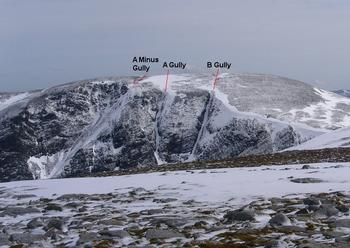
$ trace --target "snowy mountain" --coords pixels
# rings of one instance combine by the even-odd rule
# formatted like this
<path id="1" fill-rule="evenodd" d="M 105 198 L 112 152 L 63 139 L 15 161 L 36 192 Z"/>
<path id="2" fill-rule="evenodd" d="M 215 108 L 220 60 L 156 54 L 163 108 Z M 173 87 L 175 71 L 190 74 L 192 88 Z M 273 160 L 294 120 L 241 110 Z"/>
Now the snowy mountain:
<path id="1" fill-rule="evenodd" d="M 335 93 L 343 96 L 346 97 L 350 98 L 350 90 L 341 89 L 343 90 L 338 90 L 332 91 Z"/>
<path id="2" fill-rule="evenodd" d="M 276 76 L 244 74 L 221 74 L 215 92 L 211 90 L 214 76 L 205 74 L 189 74 L 185 75 L 169 75 L 169 88 L 164 92 L 166 75 L 154 76 L 138 81 L 131 77 L 105 78 L 75 82 L 39 91 L 15 94 L 0 94 L 0 180 L 4 181 L 35 178 L 50 178 L 80 176 L 95 172 L 121 169 L 139 166 L 201 160 L 223 159 L 238 156 L 269 153 L 282 150 L 299 144 L 330 130 L 349 126 L 350 118 L 350 99 L 311 86 L 301 82 Z"/>

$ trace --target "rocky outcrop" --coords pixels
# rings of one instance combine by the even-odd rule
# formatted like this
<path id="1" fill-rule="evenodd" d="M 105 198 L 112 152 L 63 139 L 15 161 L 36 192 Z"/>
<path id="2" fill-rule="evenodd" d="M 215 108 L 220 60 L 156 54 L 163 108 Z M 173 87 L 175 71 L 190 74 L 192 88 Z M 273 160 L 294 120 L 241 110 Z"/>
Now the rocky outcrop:
<path id="1" fill-rule="evenodd" d="M 46 90 L 19 94 L 2 94 L 0 100 L 0 181 L 6 181 L 37 178 L 69 177 L 86 175 L 95 172 L 108 171 L 168 163 L 202 160 L 224 159 L 243 155 L 272 153 L 298 144 L 320 133 L 258 114 L 253 114 L 239 110 L 230 102 L 232 89 L 229 83 L 230 77 L 221 78 L 223 84 L 215 93 L 210 90 L 210 76 L 196 75 L 178 76 L 172 75 L 169 89 L 165 94 L 161 86 L 162 76 L 147 78 L 137 84 L 133 84 L 133 78 L 110 78 L 82 81 L 55 87 Z M 231 77 L 233 89 L 238 84 Z M 238 104 L 241 109 L 243 104 Z"/>

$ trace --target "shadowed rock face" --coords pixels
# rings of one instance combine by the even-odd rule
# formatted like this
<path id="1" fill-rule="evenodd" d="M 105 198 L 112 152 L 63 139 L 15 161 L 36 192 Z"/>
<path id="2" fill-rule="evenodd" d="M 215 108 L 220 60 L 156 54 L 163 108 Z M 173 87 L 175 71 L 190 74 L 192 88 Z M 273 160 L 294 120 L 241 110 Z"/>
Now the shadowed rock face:
<path id="1" fill-rule="evenodd" d="M 286 119 L 293 109 L 302 109 L 310 105 L 323 103 L 322 95 L 310 86 L 300 82 L 279 77 L 260 75 L 239 75 L 223 74 L 220 78 L 216 94 L 211 92 L 212 77 L 207 75 L 191 75 L 171 76 L 170 87 L 167 93 L 163 92 L 161 76 L 148 78 L 134 85 L 133 78 L 107 78 L 82 81 L 58 86 L 42 91 L 30 92 L 15 99 L 18 94 L 2 94 L 0 100 L 0 181 L 86 175 L 90 173 L 142 166 L 198 160 L 222 159 L 251 154 L 263 154 L 281 150 L 298 144 L 319 134 L 319 132 L 311 131 L 286 122 L 278 122 L 275 118 Z M 342 107 L 339 111 L 338 122 L 330 122 L 329 126 L 342 124 L 341 116 L 349 104 L 341 99 Z M 309 120 L 300 118 L 302 123 L 317 123 L 311 126 L 323 126 L 324 122 L 310 116 Z M 299 121 L 295 114 L 290 120 Z"/>

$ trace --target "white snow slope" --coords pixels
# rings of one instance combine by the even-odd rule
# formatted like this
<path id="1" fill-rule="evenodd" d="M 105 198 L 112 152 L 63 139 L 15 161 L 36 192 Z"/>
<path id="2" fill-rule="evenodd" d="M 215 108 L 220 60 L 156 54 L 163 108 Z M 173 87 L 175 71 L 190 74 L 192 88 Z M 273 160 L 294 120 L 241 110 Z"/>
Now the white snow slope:
<path id="1" fill-rule="evenodd" d="M 350 147 L 350 128 L 342 128 L 316 137 L 300 145 L 286 149 L 287 150 L 307 150 L 322 149 L 327 148 L 346 147 Z"/>
<path id="2" fill-rule="evenodd" d="M 14 194 L 18 194 L 30 191 L 30 193 L 36 195 L 36 198 L 57 196 L 70 193 L 101 194 L 112 192 L 127 192 L 134 188 L 142 187 L 147 190 L 156 191 L 160 191 L 163 197 L 174 197 L 181 201 L 192 200 L 214 204 L 230 200 L 234 204 L 240 206 L 256 198 L 263 197 L 279 197 L 291 194 L 296 195 L 308 193 L 316 193 L 332 191 L 350 191 L 350 163 L 318 163 L 311 166 L 315 169 L 307 170 L 301 169 L 302 165 L 265 166 L 257 167 L 220 169 L 212 170 L 177 171 L 164 173 L 154 173 L 107 177 L 75 178 L 41 180 L 19 181 L 0 184 L 1 188 L 8 190 Z M 296 178 L 311 177 L 320 179 L 325 181 L 320 183 L 299 184 L 289 181 L 292 177 Z M 141 202 L 140 205 L 123 205 L 131 211 L 135 208 L 139 209 L 157 207 L 156 203 L 149 203 Z M 15 201 L 11 196 L 1 201 Z"/>

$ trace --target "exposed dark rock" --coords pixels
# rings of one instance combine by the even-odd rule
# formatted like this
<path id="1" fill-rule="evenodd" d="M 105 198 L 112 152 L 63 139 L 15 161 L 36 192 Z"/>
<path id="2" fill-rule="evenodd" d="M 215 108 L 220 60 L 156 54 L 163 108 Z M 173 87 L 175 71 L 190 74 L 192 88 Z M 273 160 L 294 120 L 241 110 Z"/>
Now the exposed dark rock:
<path id="1" fill-rule="evenodd" d="M 255 219 L 255 214 L 253 210 L 240 209 L 238 210 L 230 211 L 225 214 L 224 217 L 226 219 L 229 221 L 254 221 Z"/>
<path id="2" fill-rule="evenodd" d="M 349 207 L 343 204 L 338 204 L 336 207 L 339 211 L 344 213 L 349 212 Z"/>
<path id="3" fill-rule="evenodd" d="M 310 165 L 306 164 L 302 166 L 302 169 L 307 170 L 307 169 L 311 169 L 312 167 Z"/>
<path id="4" fill-rule="evenodd" d="M 65 203 L 64 207 L 69 208 L 77 209 L 78 208 L 82 206 L 82 204 L 77 202 L 70 202 L 66 204 Z"/>
<path id="5" fill-rule="evenodd" d="M 36 195 L 32 194 L 22 194 L 18 195 L 14 195 L 13 198 L 16 198 L 20 200 L 23 199 L 31 198 L 38 197 Z"/>
<path id="6" fill-rule="evenodd" d="M 65 201 L 69 201 L 80 200 L 89 199 L 90 196 L 87 194 L 65 194 L 60 196 L 56 199 L 58 200 Z"/>
<path id="7" fill-rule="evenodd" d="M 49 203 L 45 208 L 46 211 L 61 211 L 63 210 L 61 206 L 57 204 Z"/>
<path id="8" fill-rule="evenodd" d="M 148 210 L 144 210 L 140 212 L 141 214 L 150 215 L 160 214 L 165 213 L 165 210 L 163 209 L 146 209 Z"/>
<path id="9" fill-rule="evenodd" d="M 180 238 L 184 237 L 184 235 L 178 232 L 166 229 L 150 229 L 146 231 L 145 235 L 146 239 L 150 240 L 153 239 L 163 239 L 176 238 Z"/>
<path id="10" fill-rule="evenodd" d="M 339 219 L 331 222 L 331 226 L 335 227 L 339 227 L 350 228 L 350 219 Z"/>
<path id="11" fill-rule="evenodd" d="M 153 202 L 160 203 L 167 203 L 177 201 L 177 199 L 175 198 L 165 198 L 161 199 L 154 199 Z"/>
<path id="12" fill-rule="evenodd" d="M 285 241 L 281 240 L 270 240 L 272 241 L 268 241 L 268 243 L 263 247 L 266 248 L 281 248 L 288 247 L 288 245 Z"/>
<path id="13" fill-rule="evenodd" d="M 106 220 L 102 220 L 98 221 L 99 226 L 100 225 L 113 226 L 121 226 L 125 223 L 123 221 L 116 219 L 104 219 Z"/>
<path id="14" fill-rule="evenodd" d="M 43 226 L 43 223 L 41 219 L 40 218 L 37 218 L 33 219 L 27 223 L 27 228 L 32 229 L 33 229 Z"/>
<path id="15" fill-rule="evenodd" d="M 278 213 L 276 214 L 270 219 L 269 224 L 272 226 L 283 226 L 288 225 L 290 224 L 290 220 L 286 215 L 281 213 Z"/>
<path id="16" fill-rule="evenodd" d="M 98 232 L 100 233 L 99 234 L 103 236 L 111 237 L 124 238 L 130 236 L 128 232 L 124 230 L 102 230 Z"/>
<path id="17" fill-rule="evenodd" d="M 79 245 L 91 242 L 98 240 L 100 240 L 99 235 L 97 233 L 93 232 L 84 232 L 79 235 L 79 240 L 77 241 L 77 245 Z"/>
<path id="18" fill-rule="evenodd" d="M 296 179 L 292 179 L 289 181 L 296 183 L 305 183 L 303 184 L 312 183 L 319 183 L 323 182 L 323 180 L 315 178 L 294 178 Z"/>
<path id="19" fill-rule="evenodd" d="M 304 208 L 299 210 L 294 214 L 299 215 L 305 215 L 310 213 L 310 211 L 306 208 Z"/>
<path id="20" fill-rule="evenodd" d="M 333 205 L 321 205 L 319 209 L 314 212 L 313 216 L 317 218 L 327 218 L 333 216 L 338 215 L 339 211 L 340 210 L 336 209 Z"/>
<path id="21" fill-rule="evenodd" d="M 321 203 L 322 202 L 318 199 L 314 197 L 308 197 L 304 199 L 303 198 L 303 203 L 306 205 L 320 205 Z"/>
<path id="22" fill-rule="evenodd" d="M 188 218 L 180 218 L 162 217 L 156 217 L 158 218 L 153 218 L 151 221 L 152 225 L 156 225 L 163 224 L 167 225 L 169 227 L 177 228 L 186 224 L 190 221 Z"/>
<path id="23" fill-rule="evenodd" d="M 0 217 L 6 216 L 7 215 L 15 217 L 19 215 L 31 214 L 35 213 L 39 213 L 40 211 L 38 209 L 30 207 L 25 207 L 27 208 L 21 207 L 7 207 L 1 212 L 0 213 Z"/>
<path id="24" fill-rule="evenodd" d="M 62 230 L 63 226 L 63 220 L 60 218 L 51 218 L 48 222 L 46 228 L 48 231 L 51 227 L 52 228 L 59 230 Z"/>
<path id="25" fill-rule="evenodd" d="M 9 245 L 9 236 L 5 234 L 0 232 L 0 246 L 5 246 Z"/>
<path id="26" fill-rule="evenodd" d="M 13 242 L 21 243 L 25 243 L 28 244 L 32 243 L 36 241 L 44 240 L 45 238 L 45 236 L 40 234 L 22 233 L 12 233 L 9 240 Z"/>

